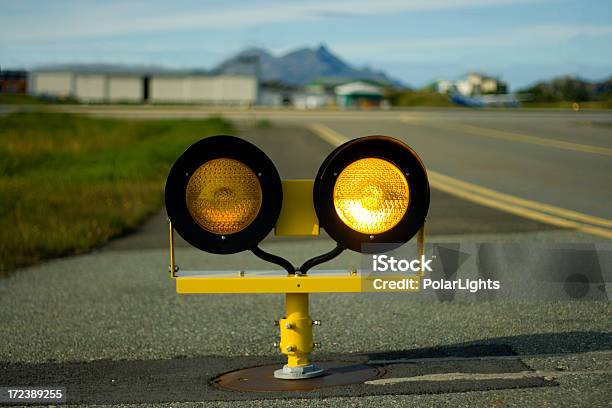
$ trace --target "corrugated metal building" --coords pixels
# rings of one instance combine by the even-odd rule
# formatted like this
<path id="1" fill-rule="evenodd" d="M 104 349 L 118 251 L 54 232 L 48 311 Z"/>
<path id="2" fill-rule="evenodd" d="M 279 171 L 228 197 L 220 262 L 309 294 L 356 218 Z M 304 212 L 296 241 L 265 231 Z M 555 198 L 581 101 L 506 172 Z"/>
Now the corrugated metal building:
<path id="1" fill-rule="evenodd" d="M 143 76 L 132 74 L 82 73 L 54 71 L 35 71 L 30 73 L 29 80 L 29 92 L 34 95 L 58 98 L 73 98 L 85 102 L 142 102 L 146 100 L 143 87 L 145 82 Z"/>
<path id="2" fill-rule="evenodd" d="M 249 105 L 257 103 L 258 93 L 258 82 L 256 76 L 238 75 L 213 75 L 186 73 L 165 73 L 143 74 L 52 71 L 35 71 L 30 73 L 29 84 L 30 93 L 35 95 L 60 98 L 72 98 L 84 102 L 107 102 L 118 103 L 122 102 L 181 103 L 230 104 Z"/>
<path id="3" fill-rule="evenodd" d="M 220 75 L 216 76 L 200 75 L 177 75 L 171 74 L 152 76 L 150 85 L 151 101 L 155 102 L 178 103 L 234 104 L 246 105 L 257 103 L 257 92 L 258 84 L 255 76 L 244 76 Z"/>
<path id="4" fill-rule="evenodd" d="M 145 91 L 149 78 L 131 75 L 109 75 L 107 79 L 108 100 L 112 102 L 114 101 L 135 102 L 143 102 L 148 99 L 148 95 Z"/>
<path id="5" fill-rule="evenodd" d="M 85 102 L 103 102 L 111 99 L 107 88 L 107 76 L 99 74 L 76 74 L 74 80 L 75 85 L 74 90 L 74 97 Z"/>
<path id="6" fill-rule="evenodd" d="M 29 78 L 29 89 L 31 94 L 38 95 L 53 96 L 62 98 L 72 96 L 74 93 L 74 74 L 69 72 L 31 72 Z"/>

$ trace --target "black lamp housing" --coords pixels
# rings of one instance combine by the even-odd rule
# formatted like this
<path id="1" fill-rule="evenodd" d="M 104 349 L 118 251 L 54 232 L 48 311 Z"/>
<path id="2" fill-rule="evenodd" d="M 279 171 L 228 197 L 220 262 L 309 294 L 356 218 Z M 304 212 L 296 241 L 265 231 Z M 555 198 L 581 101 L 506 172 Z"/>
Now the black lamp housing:
<path id="1" fill-rule="evenodd" d="M 373 253 L 379 252 L 374 245 L 366 244 L 384 244 L 385 251 L 397 248 L 412 238 L 424 224 L 429 209 L 430 193 L 427 172 L 421 159 L 408 145 L 394 138 L 386 136 L 374 135 L 351 140 L 338 147 L 324 160 L 316 176 L 313 193 L 314 206 L 318 217 L 320 226 L 342 247 L 358 252 Z M 347 166 L 356 161 L 364 158 L 378 158 L 388 161 L 401 170 L 405 176 L 409 187 L 410 198 L 408 208 L 402 219 L 393 227 L 387 231 L 377 234 L 367 234 L 356 231 L 344 223 L 336 212 L 333 199 L 334 186 L 338 176 Z"/>
<path id="2" fill-rule="evenodd" d="M 207 252 L 218 254 L 232 254 L 247 250 L 253 250 L 269 233 L 275 225 L 280 214 L 282 203 L 282 185 L 277 169 L 267 155 L 255 145 L 237 137 L 225 135 L 219 135 L 202 139 L 190 146 L 174 163 L 167 178 L 165 189 L 165 203 L 168 216 L 174 228 L 183 239 L 195 247 Z M 188 210 L 186 199 L 186 189 L 190 178 L 197 169 L 206 162 L 220 158 L 225 158 L 237 160 L 250 168 L 257 177 L 262 191 L 262 201 L 260 210 L 256 217 L 247 227 L 240 231 L 226 235 L 216 234 L 205 230 L 193 219 Z"/>

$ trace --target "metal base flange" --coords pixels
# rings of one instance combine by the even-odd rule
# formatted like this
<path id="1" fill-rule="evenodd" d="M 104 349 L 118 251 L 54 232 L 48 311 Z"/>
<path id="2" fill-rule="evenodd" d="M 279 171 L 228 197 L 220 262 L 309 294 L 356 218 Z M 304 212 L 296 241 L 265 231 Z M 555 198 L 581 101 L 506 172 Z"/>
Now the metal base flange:
<path id="1" fill-rule="evenodd" d="M 278 379 L 293 380 L 306 379 L 311 378 L 318 377 L 324 374 L 325 370 L 321 368 L 317 367 L 312 364 L 303 366 L 291 367 L 285 364 L 282 369 L 274 370 L 274 377 Z"/>
<path id="2" fill-rule="evenodd" d="M 215 386 L 223 390 L 243 392 L 295 392 L 319 390 L 330 387 L 336 387 L 355 384 L 361 384 L 367 381 L 381 378 L 386 372 L 382 366 L 373 366 L 354 361 L 321 361 L 316 363 L 318 369 L 324 370 L 323 375 L 294 381 L 276 378 L 273 373 L 279 367 L 278 363 L 240 369 L 223 374 L 212 381 Z"/>

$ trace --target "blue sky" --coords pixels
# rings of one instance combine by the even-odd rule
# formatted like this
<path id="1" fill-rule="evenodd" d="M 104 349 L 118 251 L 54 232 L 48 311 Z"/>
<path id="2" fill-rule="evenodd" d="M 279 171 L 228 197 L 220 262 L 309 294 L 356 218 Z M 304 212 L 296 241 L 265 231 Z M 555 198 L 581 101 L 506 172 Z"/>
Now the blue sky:
<path id="1" fill-rule="evenodd" d="M 612 75 L 612 3 L 608 0 L 448 0 L 260 1 L 177 1 L 137 0 L 133 1 L 29 0 L 12 1 L 0 0 L 0 67 L 30 67 L 55 63 L 111 63 L 150 64 L 184 68 L 211 68 L 224 59 L 247 47 L 264 47 L 277 54 L 301 47 L 315 47 L 322 43 L 351 64 L 379 69 L 416 87 L 436 78 L 455 78 L 472 69 L 501 76 L 515 89 L 540 79 L 566 74 L 575 74 L 590 79 L 599 79 Z"/>

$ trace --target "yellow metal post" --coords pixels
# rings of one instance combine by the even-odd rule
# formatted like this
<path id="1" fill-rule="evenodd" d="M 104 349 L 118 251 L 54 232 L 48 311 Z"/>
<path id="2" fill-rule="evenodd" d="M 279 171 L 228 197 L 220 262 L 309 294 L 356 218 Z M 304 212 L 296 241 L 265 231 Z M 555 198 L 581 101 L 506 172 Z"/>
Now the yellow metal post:
<path id="1" fill-rule="evenodd" d="M 281 352 L 288 357 L 287 366 L 292 367 L 305 366 L 309 364 L 309 356 L 313 348 L 312 321 L 309 315 L 309 295 L 306 293 L 286 293 L 286 316 L 279 321 L 281 339 L 280 344 Z"/>
<path id="2" fill-rule="evenodd" d="M 281 369 L 275 371 L 274 376 L 281 379 L 304 379 L 319 376 L 323 374 L 324 370 L 318 368 L 310 363 L 309 356 L 314 347 L 312 331 L 313 321 L 309 315 L 309 297 L 308 293 L 287 293 L 285 299 L 286 316 L 279 321 L 281 339 L 279 346 L 283 354 L 287 356 L 287 364 Z"/>
<path id="3" fill-rule="evenodd" d="M 169 270 L 171 278 L 175 278 L 176 276 L 177 269 L 175 265 L 174 243 L 174 233 L 172 223 L 171 221 L 168 221 L 169 229 L 169 237 L 170 257 L 170 261 Z"/>

